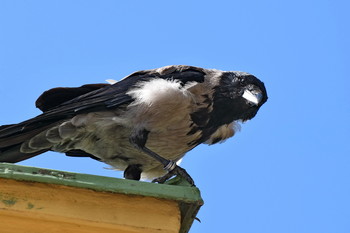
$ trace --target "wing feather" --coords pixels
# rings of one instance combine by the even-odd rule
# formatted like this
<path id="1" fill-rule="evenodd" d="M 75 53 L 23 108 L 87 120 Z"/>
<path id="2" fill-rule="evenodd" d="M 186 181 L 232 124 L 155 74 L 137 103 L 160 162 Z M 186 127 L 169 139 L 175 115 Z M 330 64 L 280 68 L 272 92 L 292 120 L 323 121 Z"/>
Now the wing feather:
<path id="1" fill-rule="evenodd" d="M 32 134 L 39 132 L 47 128 L 56 123 L 72 117 L 80 113 L 95 111 L 101 111 L 116 108 L 122 105 L 131 103 L 133 101 L 132 97 L 126 94 L 131 89 L 135 87 L 140 82 L 146 81 L 151 79 L 158 78 L 169 80 L 177 80 L 183 85 L 189 82 L 204 82 L 204 78 L 205 74 L 204 69 L 196 67 L 178 65 L 180 66 L 170 66 L 157 69 L 141 71 L 136 72 L 130 75 L 118 82 L 112 85 L 106 84 L 107 85 L 95 84 L 85 85 L 81 87 L 86 89 L 77 91 L 85 94 L 79 95 L 75 91 L 68 99 L 63 97 L 64 89 L 58 89 L 44 93 L 37 101 L 37 105 L 44 109 L 44 113 L 21 123 L 5 126 L 0 126 L 0 148 L 7 146 L 7 142 L 13 145 L 18 143 L 28 137 L 32 137 Z M 53 100 L 45 100 L 45 94 L 47 98 Z M 63 98 L 61 101 L 56 98 Z"/>

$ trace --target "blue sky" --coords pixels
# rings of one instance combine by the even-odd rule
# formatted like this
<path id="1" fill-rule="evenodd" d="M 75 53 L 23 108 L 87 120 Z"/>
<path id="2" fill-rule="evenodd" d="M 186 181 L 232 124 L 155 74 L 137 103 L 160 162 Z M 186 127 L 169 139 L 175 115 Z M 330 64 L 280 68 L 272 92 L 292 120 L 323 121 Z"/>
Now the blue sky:
<path id="1" fill-rule="evenodd" d="M 345 1 L 166 1 L 63 1 L 38 1 L 0 0 L 0 125 L 19 122 L 41 113 L 34 106 L 35 99 L 45 90 L 59 86 L 78 86 L 88 83 L 100 83 L 107 79 L 119 79 L 134 71 L 159 67 L 172 64 L 185 64 L 224 70 L 239 70 L 252 73 L 264 81 L 270 98 L 253 120 L 242 125 L 242 130 L 234 137 L 219 145 L 198 147 L 188 153 L 181 165 L 192 175 L 201 191 L 205 203 L 198 215 L 202 223 L 195 222 L 190 233 L 228 232 L 251 233 L 350 233 L 350 157 L 349 134 L 350 105 L 348 69 L 349 65 L 349 3 Z M 47 153 L 20 164 L 121 178 L 121 173 L 105 169 L 106 165 L 89 159 L 71 158 L 55 153 Z"/>

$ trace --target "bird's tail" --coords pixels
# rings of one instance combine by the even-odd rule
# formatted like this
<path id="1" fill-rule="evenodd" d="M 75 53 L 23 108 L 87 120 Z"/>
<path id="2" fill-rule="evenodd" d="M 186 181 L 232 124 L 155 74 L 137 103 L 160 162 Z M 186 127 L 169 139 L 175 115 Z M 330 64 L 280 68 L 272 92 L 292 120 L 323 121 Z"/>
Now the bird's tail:
<path id="1" fill-rule="evenodd" d="M 111 84 L 88 84 L 80 87 L 68 88 L 54 88 L 44 92 L 36 101 L 36 107 L 43 111 L 43 114 L 18 124 L 6 125 L 0 126 L 0 162 L 4 162 L 15 163 L 32 157 L 50 150 L 52 145 L 43 137 L 35 137 L 38 135 L 60 123 L 66 116 L 65 114 L 47 117 L 45 113 L 65 102 L 73 99 L 93 91 L 109 86 Z M 96 158 L 85 152 L 78 151 L 74 150 L 66 154 L 73 157 L 77 152 L 78 156 L 86 156 Z"/>
<path id="2" fill-rule="evenodd" d="M 37 151 L 30 153 L 25 153 L 21 152 L 21 147 L 23 143 L 29 140 L 36 135 L 44 130 L 47 126 L 43 127 L 33 128 L 30 130 L 23 130 L 26 124 L 21 123 L 17 124 L 7 125 L 0 126 L 0 162 L 16 163 L 30 158 L 45 152 L 50 149 L 45 149 Z"/>

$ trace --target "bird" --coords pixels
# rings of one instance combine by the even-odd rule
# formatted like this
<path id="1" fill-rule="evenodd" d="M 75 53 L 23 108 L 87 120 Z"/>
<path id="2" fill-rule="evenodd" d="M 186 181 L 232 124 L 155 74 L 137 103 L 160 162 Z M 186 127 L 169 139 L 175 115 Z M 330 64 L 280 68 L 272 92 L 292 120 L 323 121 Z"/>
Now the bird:
<path id="1" fill-rule="evenodd" d="M 60 87 L 47 90 L 36 100 L 35 105 L 44 113 L 20 123 L 0 126 L 0 162 L 15 163 L 25 160 L 48 151 L 53 151 L 63 153 L 68 156 L 79 157 L 88 157 L 105 163 L 117 170 L 124 171 L 124 178 L 134 180 L 147 179 L 159 183 L 163 183 L 175 175 L 181 176 L 191 184 L 195 186 L 193 178 L 178 164 L 186 153 L 201 144 L 213 144 L 220 143 L 233 136 L 239 129 L 241 123 L 252 119 L 268 98 L 264 83 L 252 74 L 239 71 L 224 71 L 185 65 L 172 65 L 154 69 L 137 71 L 114 83 L 87 84 L 79 87 Z"/>

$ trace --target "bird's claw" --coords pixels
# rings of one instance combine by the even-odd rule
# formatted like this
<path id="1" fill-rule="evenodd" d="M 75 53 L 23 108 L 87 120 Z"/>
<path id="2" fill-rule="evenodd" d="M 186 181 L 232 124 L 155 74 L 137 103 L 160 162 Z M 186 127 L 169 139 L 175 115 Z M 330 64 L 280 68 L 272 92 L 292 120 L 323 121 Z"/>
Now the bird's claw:
<path id="1" fill-rule="evenodd" d="M 177 165 L 170 171 L 168 171 L 168 173 L 161 177 L 157 178 L 152 181 L 154 183 L 163 183 L 169 179 L 173 176 L 178 175 L 184 178 L 191 186 L 195 186 L 194 181 L 191 177 L 187 172 L 186 170 Z"/>

